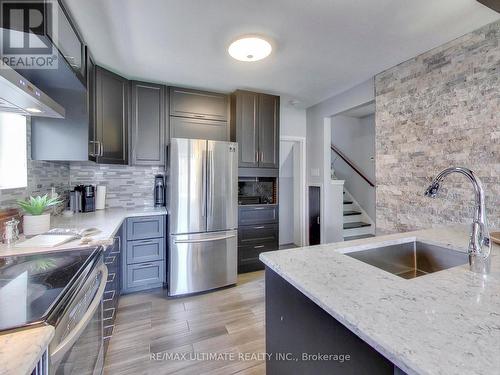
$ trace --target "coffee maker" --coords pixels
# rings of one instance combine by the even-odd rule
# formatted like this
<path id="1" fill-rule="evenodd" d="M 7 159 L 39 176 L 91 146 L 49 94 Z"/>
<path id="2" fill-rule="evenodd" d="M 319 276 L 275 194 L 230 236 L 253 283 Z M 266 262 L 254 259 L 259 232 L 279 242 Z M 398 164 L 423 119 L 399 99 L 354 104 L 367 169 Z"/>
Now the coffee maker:
<path id="1" fill-rule="evenodd" d="M 70 209 L 74 212 L 91 212 L 95 211 L 95 186 L 91 185 L 78 185 L 74 187 L 74 191 L 70 192 Z"/>
<path id="2" fill-rule="evenodd" d="M 154 206 L 157 207 L 161 207 L 165 206 L 165 189 L 164 176 L 160 174 L 159 174 L 155 176 L 154 191 Z"/>

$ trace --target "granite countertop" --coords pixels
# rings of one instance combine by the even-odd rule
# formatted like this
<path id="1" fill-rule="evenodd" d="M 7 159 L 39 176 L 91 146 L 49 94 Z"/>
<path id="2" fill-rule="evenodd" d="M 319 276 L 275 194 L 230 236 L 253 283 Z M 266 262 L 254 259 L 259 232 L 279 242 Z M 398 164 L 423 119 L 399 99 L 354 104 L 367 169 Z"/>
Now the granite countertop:
<path id="1" fill-rule="evenodd" d="M 259 256 L 265 264 L 401 369 L 409 374 L 498 374 L 500 369 L 500 246 L 493 245 L 491 275 L 485 276 L 472 273 L 467 265 L 459 266 L 413 279 L 406 280 L 343 254 L 349 252 L 367 249 L 383 245 L 402 243 L 417 240 L 466 252 L 469 237 L 468 230 L 462 227 L 447 227 L 378 237 L 340 243 L 264 253 Z"/>
<path id="2" fill-rule="evenodd" d="M 79 240 L 66 243 L 57 247 L 45 248 L 24 248 L 0 244 L 0 256 L 19 255 L 23 255 L 42 252 L 50 252 L 75 248 L 82 248 L 102 244 L 104 245 L 111 244 L 115 235 L 126 218 L 133 217 L 160 215 L 167 215 L 167 210 L 165 207 L 161 208 L 150 208 L 146 207 L 144 208 L 124 209 L 114 208 L 85 213 L 77 213 L 70 217 L 60 215 L 51 217 L 51 228 L 57 227 L 64 228 L 96 228 L 101 231 L 97 234 L 91 236 L 93 240 L 90 244 L 81 244 Z"/>
<path id="3" fill-rule="evenodd" d="M 51 326 L 39 326 L 41 327 L 31 328 L 10 333 L 0 334 L 0 375 L 27 375 L 31 373 L 47 348 L 54 334 L 54 328 Z"/>

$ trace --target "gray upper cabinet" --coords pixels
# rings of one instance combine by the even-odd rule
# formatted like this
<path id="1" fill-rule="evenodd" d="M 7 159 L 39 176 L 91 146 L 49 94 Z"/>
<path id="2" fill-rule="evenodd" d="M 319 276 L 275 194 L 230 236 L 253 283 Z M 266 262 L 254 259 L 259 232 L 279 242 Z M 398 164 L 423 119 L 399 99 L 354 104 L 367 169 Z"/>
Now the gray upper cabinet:
<path id="1" fill-rule="evenodd" d="M 131 84 L 131 109 L 130 128 L 131 132 L 130 137 L 130 165 L 152 165 L 165 166 L 166 145 L 168 129 L 167 124 L 167 91 L 165 86 L 155 84 L 133 81 Z"/>
<path id="2" fill-rule="evenodd" d="M 235 141 L 238 142 L 239 162 L 239 167 L 258 167 L 258 130 L 258 111 L 259 95 L 255 93 L 242 91 L 239 91 L 232 96 L 232 116 L 231 120 L 236 128 L 235 131 Z"/>
<path id="3" fill-rule="evenodd" d="M 172 116 L 170 117 L 171 135 L 174 138 L 207 139 L 217 141 L 228 141 L 227 130 L 227 123 L 225 122 L 201 119 L 178 117 Z"/>
<path id="4" fill-rule="evenodd" d="M 270 95 L 238 90 L 231 97 L 231 139 L 239 144 L 239 168 L 264 168 L 275 169 L 279 168 L 279 112 L 280 106 L 279 97 Z"/>
<path id="5" fill-rule="evenodd" d="M 95 148 L 95 158 L 98 163 L 109 164 L 128 164 L 128 113 L 129 85 L 128 80 L 118 75 L 97 66 L 96 71 L 96 109 L 95 128 L 96 139 L 89 142 L 94 142 Z"/>
<path id="6" fill-rule="evenodd" d="M 229 115 L 229 97 L 224 94 L 172 87 L 169 88 L 170 112 L 170 136 L 176 138 L 181 138 L 204 139 L 219 141 L 229 141 L 229 135 L 228 119 Z"/>
<path id="7" fill-rule="evenodd" d="M 260 94 L 259 97 L 259 167 L 266 168 L 279 168 L 279 97 L 270 95 Z"/>
<path id="8" fill-rule="evenodd" d="M 172 87 L 170 89 L 170 115 L 172 116 L 193 118 L 209 120 L 222 121 L 224 122 L 228 120 L 228 96 L 224 94 Z"/>
<path id="9" fill-rule="evenodd" d="M 95 109 L 96 99 L 96 66 L 92 56 L 88 48 L 86 48 L 86 52 L 87 82 L 87 104 L 88 126 L 88 135 L 89 133 L 88 141 L 88 159 L 95 162 L 97 157 L 98 150 L 96 140 L 97 140 L 96 117 Z"/>

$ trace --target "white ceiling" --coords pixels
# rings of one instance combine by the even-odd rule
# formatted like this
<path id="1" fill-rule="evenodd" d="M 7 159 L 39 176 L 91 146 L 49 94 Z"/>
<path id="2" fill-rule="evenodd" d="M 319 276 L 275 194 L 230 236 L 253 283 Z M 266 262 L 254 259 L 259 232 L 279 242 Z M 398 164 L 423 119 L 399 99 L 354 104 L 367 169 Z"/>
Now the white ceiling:
<path id="1" fill-rule="evenodd" d="M 84 0 L 66 0 L 68 7 L 98 63 L 130 78 L 229 92 L 237 88 L 256 90 L 282 95 L 287 100 L 299 100 L 297 107 L 307 107 L 357 84 L 390 67 L 500 18 L 499 14 L 472 0 Z M 260 62 L 249 63 L 234 61 L 226 52 L 228 44 L 238 36 L 257 33 L 271 39 L 275 49 L 270 57 Z"/>

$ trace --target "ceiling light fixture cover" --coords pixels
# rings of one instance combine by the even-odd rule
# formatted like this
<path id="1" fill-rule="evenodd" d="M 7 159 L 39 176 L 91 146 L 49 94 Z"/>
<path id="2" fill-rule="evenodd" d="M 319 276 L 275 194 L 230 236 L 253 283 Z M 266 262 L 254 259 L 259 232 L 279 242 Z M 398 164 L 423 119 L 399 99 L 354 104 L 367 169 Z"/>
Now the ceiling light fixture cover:
<path id="1" fill-rule="evenodd" d="M 267 41 L 259 37 L 251 36 L 253 37 L 246 37 L 240 38 L 235 41 L 230 45 L 228 49 L 228 53 L 234 58 L 240 61 L 251 62 L 260 60 L 266 58 L 271 53 L 272 49 L 271 44 Z"/>

